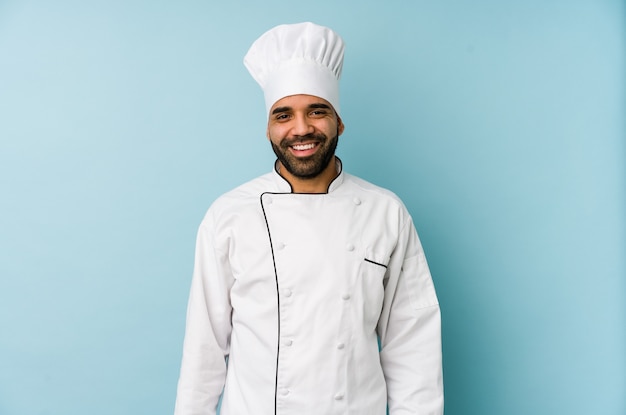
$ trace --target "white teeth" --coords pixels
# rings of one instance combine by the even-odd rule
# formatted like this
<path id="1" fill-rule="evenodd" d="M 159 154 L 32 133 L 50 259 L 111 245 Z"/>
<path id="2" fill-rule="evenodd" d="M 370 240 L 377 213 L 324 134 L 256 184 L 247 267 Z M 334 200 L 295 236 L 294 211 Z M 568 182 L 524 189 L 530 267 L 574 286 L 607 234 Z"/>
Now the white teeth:
<path id="1" fill-rule="evenodd" d="M 315 147 L 315 144 L 313 143 L 309 143 L 311 144 L 299 144 L 292 146 L 295 150 L 301 151 L 311 149 Z"/>

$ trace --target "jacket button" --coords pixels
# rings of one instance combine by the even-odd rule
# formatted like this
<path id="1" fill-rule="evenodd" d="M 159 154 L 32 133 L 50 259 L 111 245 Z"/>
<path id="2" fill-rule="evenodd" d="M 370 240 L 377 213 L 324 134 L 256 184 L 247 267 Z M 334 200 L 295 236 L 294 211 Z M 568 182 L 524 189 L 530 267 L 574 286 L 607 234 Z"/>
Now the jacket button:
<path id="1" fill-rule="evenodd" d="M 292 295 L 292 291 L 289 289 L 285 289 L 284 292 L 283 291 L 285 297 L 290 297 Z"/>
<path id="2" fill-rule="evenodd" d="M 345 347 L 344 343 L 340 343 L 337 345 L 337 349 L 341 350 Z"/>
<path id="3" fill-rule="evenodd" d="M 288 339 L 284 341 L 284 345 L 287 346 L 291 346 L 293 343 L 293 341 L 289 339 Z"/>
<path id="4" fill-rule="evenodd" d="M 339 393 L 334 396 L 335 401 L 336 400 L 342 400 L 344 398 L 344 394 L 343 393 Z"/>
<path id="5" fill-rule="evenodd" d="M 358 206 L 359 205 L 361 204 L 361 200 L 357 197 L 356 196 L 353 200 L 354 204 Z"/>
<path id="6" fill-rule="evenodd" d="M 348 294 L 344 294 L 342 297 L 343 300 L 348 300 L 352 297 Z"/>
<path id="7" fill-rule="evenodd" d="M 284 249 L 285 248 L 285 244 L 281 242 L 278 242 L 277 245 L 277 249 L 280 250 Z"/>
<path id="8" fill-rule="evenodd" d="M 347 251 L 351 251 L 350 252 L 354 250 L 355 248 L 356 247 L 352 244 L 347 244 L 346 247 Z"/>

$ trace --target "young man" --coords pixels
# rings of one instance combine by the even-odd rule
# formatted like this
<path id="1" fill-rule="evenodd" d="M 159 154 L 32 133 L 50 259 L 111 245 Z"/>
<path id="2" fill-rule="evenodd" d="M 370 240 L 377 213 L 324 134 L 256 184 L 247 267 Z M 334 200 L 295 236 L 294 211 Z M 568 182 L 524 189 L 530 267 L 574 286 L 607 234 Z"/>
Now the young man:
<path id="1" fill-rule="evenodd" d="M 410 215 L 395 194 L 345 173 L 334 149 L 345 127 L 340 116 L 338 84 L 343 62 L 343 40 L 330 29 L 309 23 L 279 26 L 262 35 L 252 46 L 243 62 L 264 90 L 268 119 L 267 136 L 278 159 L 272 172 L 251 181 L 218 198 L 209 209 L 199 229 L 175 415 L 215 414 L 219 398 L 223 392 L 222 415 L 308 414 L 323 415 L 339 414 L 384 415 L 388 405 L 390 414 L 439 415 L 443 413 L 443 396 L 439 307 L 429 270 Z"/>

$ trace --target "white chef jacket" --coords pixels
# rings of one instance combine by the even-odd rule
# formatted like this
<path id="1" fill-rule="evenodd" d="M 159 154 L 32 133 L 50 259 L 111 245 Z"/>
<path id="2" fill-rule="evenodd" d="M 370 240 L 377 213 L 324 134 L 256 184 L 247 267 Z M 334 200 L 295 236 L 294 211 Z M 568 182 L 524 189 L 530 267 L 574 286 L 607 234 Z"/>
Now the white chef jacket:
<path id="1" fill-rule="evenodd" d="M 384 415 L 388 403 L 390 415 L 443 415 L 440 315 L 436 294 L 422 248 L 410 216 L 401 201 L 392 193 L 342 171 L 325 194 L 293 194 L 289 184 L 276 170 L 226 193 L 212 204 L 200 226 L 197 238 L 196 257 L 187 314 L 187 323 L 175 411 L 175 415 L 215 415 L 219 397 L 223 393 L 221 415 L 331 415 L 335 414 Z"/>

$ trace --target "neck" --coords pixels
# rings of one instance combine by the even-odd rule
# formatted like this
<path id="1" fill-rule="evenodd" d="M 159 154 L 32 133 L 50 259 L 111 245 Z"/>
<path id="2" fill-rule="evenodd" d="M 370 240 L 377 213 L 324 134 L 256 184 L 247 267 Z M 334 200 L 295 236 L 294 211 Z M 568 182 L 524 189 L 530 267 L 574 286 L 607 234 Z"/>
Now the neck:
<path id="1" fill-rule="evenodd" d="M 330 183 L 336 178 L 338 174 L 335 157 L 333 156 L 327 167 L 318 175 L 312 178 L 301 178 L 293 175 L 288 171 L 287 171 L 279 160 L 278 164 L 280 175 L 288 181 L 291 186 L 293 193 L 327 193 Z"/>

